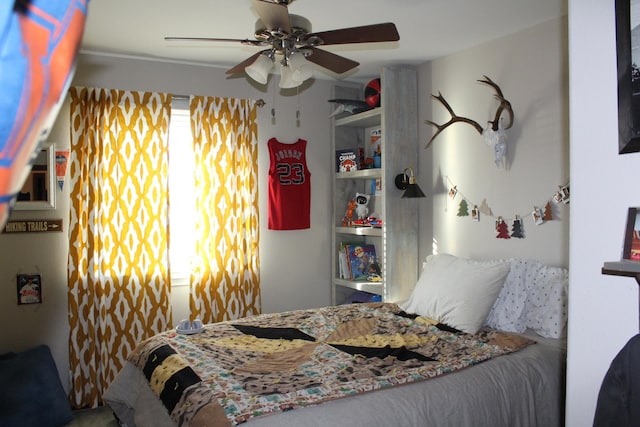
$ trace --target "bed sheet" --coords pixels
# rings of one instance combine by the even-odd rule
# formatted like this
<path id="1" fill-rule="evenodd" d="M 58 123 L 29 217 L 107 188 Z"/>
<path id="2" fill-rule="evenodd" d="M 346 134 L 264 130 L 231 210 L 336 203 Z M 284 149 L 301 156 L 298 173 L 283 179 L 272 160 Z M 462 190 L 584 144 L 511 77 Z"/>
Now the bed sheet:
<path id="1" fill-rule="evenodd" d="M 248 427 L 296 426 L 300 427 L 343 426 L 474 426 L 562 426 L 564 417 L 564 375 L 566 354 L 564 340 L 543 338 L 529 332 L 526 336 L 538 342 L 514 353 L 495 358 L 457 372 L 428 380 L 340 399 L 253 419 L 244 424 Z M 139 369 L 128 362 L 104 395 L 104 399 L 126 427 L 176 427 L 163 405 L 149 387 L 146 379 Z"/>

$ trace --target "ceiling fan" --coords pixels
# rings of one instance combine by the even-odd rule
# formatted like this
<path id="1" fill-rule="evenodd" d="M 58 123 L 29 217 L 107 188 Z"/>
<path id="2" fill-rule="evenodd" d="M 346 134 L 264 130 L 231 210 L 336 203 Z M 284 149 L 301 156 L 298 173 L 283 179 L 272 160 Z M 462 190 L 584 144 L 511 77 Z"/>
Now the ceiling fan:
<path id="1" fill-rule="evenodd" d="M 338 74 L 344 73 L 358 66 L 358 62 L 352 60 L 319 48 L 321 46 L 345 44 L 399 41 L 399 35 L 394 23 L 384 23 L 319 32 L 311 32 L 311 22 L 302 16 L 289 14 L 287 6 L 295 0 L 252 0 L 253 7 L 260 18 L 256 21 L 254 39 L 239 39 L 196 37 L 164 37 L 168 41 L 192 41 L 237 42 L 245 45 L 266 47 L 230 69 L 225 73 L 232 74 L 244 72 L 260 83 L 265 84 L 269 73 L 277 55 L 281 56 L 281 76 L 280 88 L 296 87 L 312 75 L 306 63 L 308 61 Z"/>

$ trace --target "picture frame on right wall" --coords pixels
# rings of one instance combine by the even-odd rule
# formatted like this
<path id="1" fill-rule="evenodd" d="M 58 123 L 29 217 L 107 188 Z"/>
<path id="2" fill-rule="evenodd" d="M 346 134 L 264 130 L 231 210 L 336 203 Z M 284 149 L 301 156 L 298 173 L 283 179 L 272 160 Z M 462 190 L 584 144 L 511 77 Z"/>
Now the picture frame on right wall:
<path id="1" fill-rule="evenodd" d="M 623 243 L 622 253 L 619 261 L 604 262 L 602 273 L 606 274 L 635 277 L 640 286 L 640 207 L 629 207 L 628 210 Z"/>
<path id="2" fill-rule="evenodd" d="M 617 63 L 618 85 L 618 119 L 619 133 L 618 150 L 619 154 L 631 153 L 640 151 L 640 66 L 640 52 L 635 52 L 640 50 L 640 0 L 615 0 L 616 14 Z"/>
<path id="3" fill-rule="evenodd" d="M 640 207 L 630 207 L 628 210 L 627 221 L 625 232 L 622 260 L 640 261 Z"/>

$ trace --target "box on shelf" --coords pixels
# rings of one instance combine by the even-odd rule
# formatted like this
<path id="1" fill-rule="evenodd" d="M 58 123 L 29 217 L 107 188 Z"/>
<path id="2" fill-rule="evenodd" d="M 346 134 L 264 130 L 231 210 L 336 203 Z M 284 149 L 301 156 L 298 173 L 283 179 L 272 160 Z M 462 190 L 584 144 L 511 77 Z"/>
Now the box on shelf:
<path id="1" fill-rule="evenodd" d="M 339 150 L 336 150 L 336 172 L 347 172 L 354 171 L 359 169 L 359 153 L 357 149 L 343 149 Z"/>
<path id="2" fill-rule="evenodd" d="M 365 145 L 365 161 L 370 167 L 377 168 L 381 168 L 381 147 L 382 135 L 381 128 L 380 127 L 371 129 L 370 133 L 369 140 Z"/>
<path id="3" fill-rule="evenodd" d="M 379 127 L 370 131 L 370 135 L 369 142 L 365 151 L 365 155 L 368 157 L 374 157 L 375 154 L 381 154 L 381 139 L 382 135 L 381 128 Z"/>

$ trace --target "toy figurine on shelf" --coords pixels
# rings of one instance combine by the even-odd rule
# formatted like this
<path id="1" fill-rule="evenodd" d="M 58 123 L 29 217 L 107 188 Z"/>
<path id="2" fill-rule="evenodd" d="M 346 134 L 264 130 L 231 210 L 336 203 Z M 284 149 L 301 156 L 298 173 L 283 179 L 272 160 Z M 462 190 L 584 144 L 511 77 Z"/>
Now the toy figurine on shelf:
<path id="1" fill-rule="evenodd" d="M 380 266 L 377 260 L 377 257 L 372 257 L 372 258 L 369 265 L 368 272 L 370 274 L 375 274 L 380 275 L 381 271 Z"/>
<path id="2" fill-rule="evenodd" d="M 381 228 L 383 224 L 383 221 L 375 216 L 369 216 L 367 219 L 370 226 L 376 228 Z"/>
<path id="3" fill-rule="evenodd" d="M 371 196 L 366 194 L 360 193 L 356 193 L 355 199 L 356 205 L 356 214 L 359 220 L 364 220 L 368 216 L 369 210 L 367 206 L 369 202 Z"/>
<path id="4" fill-rule="evenodd" d="M 352 225 L 356 227 L 365 227 L 382 228 L 383 222 L 382 220 L 374 216 L 369 216 L 363 219 L 357 219 L 353 221 L 352 220 Z"/>
<path id="5" fill-rule="evenodd" d="M 356 193 L 355 197 L 349 201 L 345 215 L 342 220 L 341 225 L 344 227 L 368 227 L 381 228 L 383 224 L 382 220 L 377 217 L 377 214 L 368 215 L 369 212 L 368 205 L 371 196 L 363 193 Z"/>
<path id="6" fill-rule="evenodd" d="M 353 218 L 356 207 L 356 203 L 355 199 L 351 199 L 348 203 L 347 209 L 344 217 L 343 217 L 341 225 L 344 227 L 348 227 L 352 225 Z"/>
<path id="7" fill-rule="evenodd" d="M 367 273 L 367 281 L 374 282 L 378 282 L 382 281 L 381 270 L 380 266 L 377 260 L 377 256 L 376 258 L 375 256 L 371 258 Z"/>

